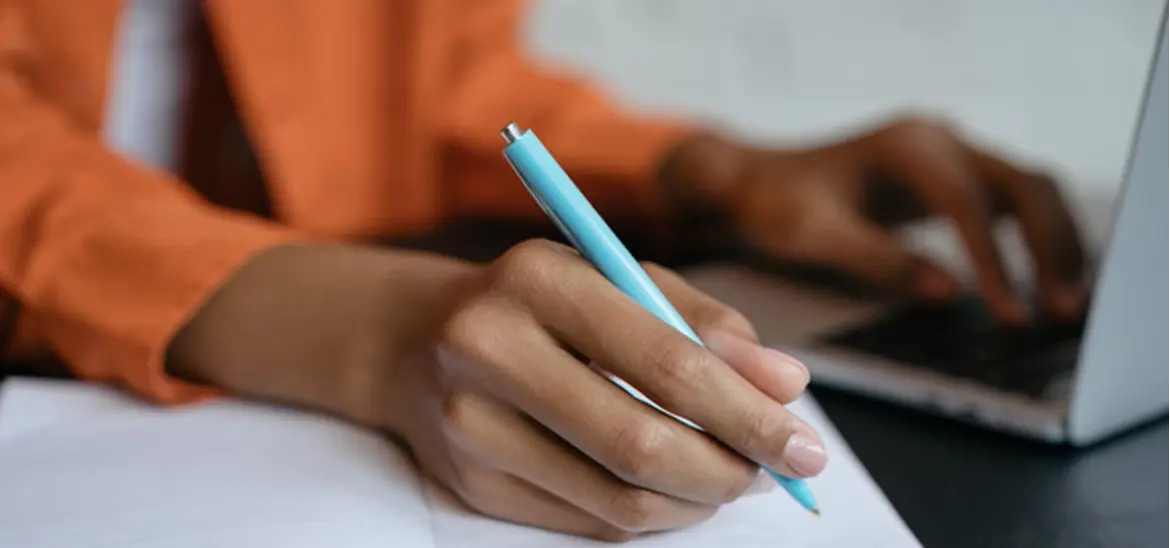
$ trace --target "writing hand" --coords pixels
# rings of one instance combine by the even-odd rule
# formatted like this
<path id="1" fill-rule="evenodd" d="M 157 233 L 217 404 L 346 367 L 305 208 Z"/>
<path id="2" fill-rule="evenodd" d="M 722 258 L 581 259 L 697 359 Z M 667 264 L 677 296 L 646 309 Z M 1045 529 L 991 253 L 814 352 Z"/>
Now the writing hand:
<path id="1" fill-rule="evenodd" d="M 707 518 L 721 505 L 739 498 L 760 475 L 759 468 L 740 453 L 794 477 L 814 476 L 825 466 L 825 454 L 817 434 L 782 407 L 800 394 L 808 381 L 807 369 L 789 357 L 755 345 L 752 328 L 738 313 L 687 285 L 679 276 L 652 264 L 646 267 L 662 290 L 710 346 L 701 347 L 662 322 L 614 288 L 574 250 L 545 240 L 520 244 L 490 266 L 470 271 L 421 347 L 397 369 L 387 401 L 397 401 L 390 427 L 408 440 L 420 466 L 477 511 L 506 520 L 606 539 L 623 539 L 645 532 L 679 528 Z M 597 373 L 591 363 L 623 378 L 660 405 L 703 426 L 714 440 L 637 401 Z"/>

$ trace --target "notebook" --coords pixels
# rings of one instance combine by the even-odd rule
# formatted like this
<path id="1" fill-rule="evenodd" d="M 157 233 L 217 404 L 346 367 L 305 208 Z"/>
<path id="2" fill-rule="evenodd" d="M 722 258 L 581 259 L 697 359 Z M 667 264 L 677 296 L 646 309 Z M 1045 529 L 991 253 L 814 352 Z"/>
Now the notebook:
<path id="1" fill-rule="evenodd" d="M 375 433 L 314 414 L 228 399 L 174 410 L 150 407 L 108 389 L 65 381 L 9 379 L 0 395 L 0 546 L 138 548 L 222 547 L 457 548 L 593 547 L 609 544 L 491 520 L 466 510 L 440 488 L 421 479 L 402 450 Z M 812 399 L 806 396 L 791 407 L 822 433 L 831 458 L 827 471 L 811 482 L 825 513 L 818 519 L 800 509 L 780 488 L 726 505 L 711 520 L 684 530 L 648 536 L 626 543 L 640 548 L 703 547 L 732 543 L 738 548 L 767 547 L 918 548 L 919 544 Z"/>

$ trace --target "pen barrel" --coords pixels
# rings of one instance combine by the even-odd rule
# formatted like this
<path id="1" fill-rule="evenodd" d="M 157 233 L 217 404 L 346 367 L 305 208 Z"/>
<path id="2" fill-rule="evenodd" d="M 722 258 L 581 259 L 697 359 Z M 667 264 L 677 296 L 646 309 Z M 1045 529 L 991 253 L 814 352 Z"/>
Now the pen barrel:
<path id="1" fill-rule="evenodd" d="M 698 344 L 703 344 L 696 334 L 648 276 L 645 271 L 551 155 L 540 140 L 532 132 L 526 132 L 513 139 L 503 153 L 529 192 L 540 206 L 575 248 L 618 288 L 664 322 L 678 330 Z"/>

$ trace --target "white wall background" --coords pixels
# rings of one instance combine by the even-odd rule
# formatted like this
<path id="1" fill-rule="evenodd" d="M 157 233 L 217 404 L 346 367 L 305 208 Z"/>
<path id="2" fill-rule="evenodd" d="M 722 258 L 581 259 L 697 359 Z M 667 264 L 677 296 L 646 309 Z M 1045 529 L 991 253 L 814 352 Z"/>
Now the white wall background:
<path id="1" fill-rule="evenodd" d="M 928 109 L 958 121 L 979 141 L 993 143 L 1012 156 L 1044 165 L 1079 191 L 1114 189 L 1121 176 L 1164 0 L 541 0 L 531 24 L 531 42 L 540 55 L 585 67 L 631 104 L 664 107 L 715 120 L 754 140 L 821 138 L 880 119 L 907 107 Z"/>

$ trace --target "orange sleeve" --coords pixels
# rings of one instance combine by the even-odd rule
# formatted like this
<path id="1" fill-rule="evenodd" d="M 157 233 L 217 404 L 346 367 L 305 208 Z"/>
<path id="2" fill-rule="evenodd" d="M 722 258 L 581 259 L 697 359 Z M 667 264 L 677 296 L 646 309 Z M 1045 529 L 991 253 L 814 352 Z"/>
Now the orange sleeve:
<path id="1" fill-rule="evenodd" d="M 181 403 L 213 394 L 212 390 L 168 378 L 164 372 L 164 354 L 169 341 L 211 293 L 254 253 L 294 237 L 288 232 L 245 216 L 214 209 L 178 181 L 131 164 L 103 148 L 94 136 L 78 130 L 63 113 L 34 94 L 20 72 L 35 61 L 25 29 L 6 3 L 0 3 L 0 294 L 12 294 L 20 306 L 20 325 L 30 330 L 81 378 L 117 384 L 158 403 Z"/>
<path id="2" fill-rule="evenodd" d="M 532 128 L 599 209 L 640 214 L 657 212 L 661 198 L 654 182 L 656 171 L 669 151 L 694 130 L 688 124 L 664 117 L 658 118 L 626 112 L 597 87 L 572 76 L 541 67 L 525 56 L 519 40 L 527 4 L 521 0 L 491 1 L 463 0 L 458 19 L 450 23 L 458 26 L 459 69 L 452 80 L 444 111 L 443 130 L 450 143 L 466 157 L 483 159 L 474 169 L 504 171 L 512 189 L 520 187 L 501 157 L 502 143 L 498 131 L 511 120 L 526 128 Z M 522 188 L 511 197 L 532 204 Z M 461 191 L 472 194 L 490 191 L 470 185 Z M 498 195 L 505 192 L 492 188 L 491 192 Z"/>

